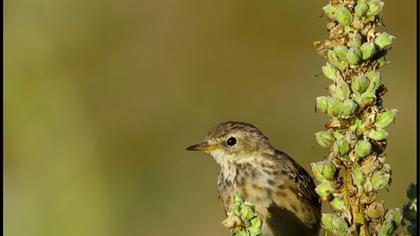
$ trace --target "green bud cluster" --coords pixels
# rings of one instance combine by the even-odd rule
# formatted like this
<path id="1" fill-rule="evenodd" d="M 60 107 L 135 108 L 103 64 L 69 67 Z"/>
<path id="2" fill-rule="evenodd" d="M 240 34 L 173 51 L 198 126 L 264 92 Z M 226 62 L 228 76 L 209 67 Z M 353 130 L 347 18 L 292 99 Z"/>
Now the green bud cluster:
<path id="1" fill-rule="evenodd" d="M 381 1 L 377 0 L 370 0 L 368 3 L 368 11 L 366 13 L 367 16 L 375 16 L 379 14 L 381 12 L 384 5 L 385 4 Z M 363 1 L 358 1 L 361 2 L 365 2 Z"/>
<path id="2" fill-rule="evenodd" d="M 316 110 L 329 116 L 330 120 L 325 126 L 326 130 L 315 133 L 315 139 L 320 146 L 329 150 L 328 159 L 311 164 L 313 175 L 318 184 L 315 190 L 323 201 L 328 201 L 332 207 L 339 214 L 324 214 L 322 218 L 322 224 L 325 229 L 335 235 L 371 235 L 372 231 L 379 233 L 373 235 L 388 235 L 393 232 L 398 219 L 398 211 L 392 210 L 385 211 L 383 204 L 375 201 L 376 193 L 389 185 L 391 181 L 391 170 L 388 164 L 384 163 L 385 157 L 383 153 L 386 146 L 388 134 L 386 128 L 393 123 L 398 112 L 396 109 L 387 109 L 383 107 L 382 98 L 386 91 L 380 73 L 378 69 L 388 63 L 386 55 L 395 41 L 395 37 L 385 32 L 375 32 L 376 27 L 381 24 L 381 14 L 384 4 L 381 0 L 332 0 L 322 8 L 329 20 L 328 29 L 330 35 L 324 55 L 327 61 L 321 71 L 331 84 L 327 87 L 328 95 L 316 97 Z"/>
<path id="3" fill-rule="evenodd" d="M 376 63 L 380 66 L 386 64 L 386 58 L 381 56 L 375 57 L 375 55 L 384 55 L 391 47 L 396 37 L 384 32 L 371 35 L 363 31 L 363 27 L 358 27 L 358 25 L 373 25 L 379 19 L 384 3 L 379 0 L 370 0 L 368 1 L 357 1 L 357 4 L 353 8 L 349 8 L 342 3 L 334 5 L 330 3 L 323 7 L 324 12 L 329 18 L 337 23 L 338 27 L 342 27 L 347 34 L 347 44 L 338 44 L 327 52 L 327 57 L 329 62 L 336 67 L 340 69 L 345 69 L 348 67 L 357 67 L 366 62 L 373 63 L 368 59 L 376 58 Z"/>
<path id="4" fill-rule="evenodd" d="M 334 178 L 337 172 L 337 169 L 335 165 L 332 161 L 328 160 L 324 160 L 316 163 L 311 163 L 312 172 L 314 173 L 314 178 L 318 181 L 322 183 L 318 184 L 315 190 L 318 194 L 323 200 L 327 200 L 334 191 L 334 189 L 333 182 L 331 182 Z"/>
<path id="5" fill-rule="evenodd" d="M 322 71 L 325 76 L 329 79 L 334 80 L 337 78 L 337 70 L 331 63 L 327 62 L 325 66 L 322 67 Z"/>
<path id="6" fill-rule="evenodd" d="M 335 190 L 333 184 L 332 186 L 332 182 L 328 181 L 325 181 L 320 183 L 316 186 L 315 190 L 317 193 L 321 198 L 324 201 L 328 200 L 329 197 L 334 191 Z"/>
<path id="7" fill-rule="evenodd" d="M 355 154 L 359 157 L 364 157 L 370 154 L 372 146 L 370 142 L 367 140 L 361 140 L 357 142 L 354 148 Z"/>
<path id="8" fill-rule="evenodd" d="M 350 148 L 349 144 L 343 139 L 337 139 L 334 143 L 332 149 L 333 153 L 337 154 L 335 155 L 343 156 L 347 154 L 349 152 Z"/>
<path id="9" fill-rule="evenodd" d="M 232 215 L 238 218 L 240 223 L 231 229 L 232 236 L 262 236 L 261 227 L 262 229 L 262 221 L 258 216 L 252 203 L 242 200 L 241 196 L 236 192 L 232 198 L 232 211 L 227 214 Z"/>
<path id="10" fill-rule="evenodd" d="M 352 91 L 357 94 L 361 94 L 365 92 L 369 87 L 370 83 L 370 81 L 366 76 L 362 75 L 363 76 L 359 76 L 354 79 L 351 84 Z"/>
<path id="11" fill-rule="evenodd" d="M 368 41 L 361 37 L 359 33 L 352 33 L 348 34 L 348 41 L 347 45 L 338 45 L 331 49 L 327 50 L 327 58 L 329 63 L 330 63 L 339 69 L 345 69 L 349 67 L 357 67 L 364 63 L 372 63 L 369 59 L 373 59 L 377 55 L 382 55 L 386 53 L 386 51 L 390 49 L 395 39 L 395 37 L 385 32 L 376 34 L 376 38 L 372 39 Z M 387 63 L 387 62 L 384 56 L 377 56 L 373 62 L 379 65 L 379 67 Z"/>
<path id="12" fill-rule="evenodd" d="M 389 184 L 391 175 L 390 172 L 385 171 L 381 170 L 377 170 L 379 171 L 374 172 L 370 180 L 373 190 L 377 191 L 384 188 Z"/>
<path id="13" fill-rule="evenodd" d="M 369 5 L 364 1 L 361 1 L 356 5 L 354 10 L 357 17 L 361 17 L 365 16 L 369 9 Z"/>
<path id="14" fill-rule="evenodd" d="M 321 220 L 322 225 L 327 231 L 333 235 L 342 236 L 348 235 L 348 229 L 349 227 L 346 221 L 340 217 L 334 214 L 323 214 Z"/>
<path id="15" fill-rule="evenodd" d="M 346 203 L 342 197 L 334 197 L 332 201 L 330 201 L 331 206 L 335 209 L 341 211 L 346 209 L 349 207 L 346 204 Z"/>
<path id="16" fill-rule="evenodd" d="M 391 124 L 395 119 L 398 110 L 394 109 L 392 110 L 385 110 L 377 115 L 375 123 L 374 122 L 375 127 L 380 129 L 385 128 Z"/>

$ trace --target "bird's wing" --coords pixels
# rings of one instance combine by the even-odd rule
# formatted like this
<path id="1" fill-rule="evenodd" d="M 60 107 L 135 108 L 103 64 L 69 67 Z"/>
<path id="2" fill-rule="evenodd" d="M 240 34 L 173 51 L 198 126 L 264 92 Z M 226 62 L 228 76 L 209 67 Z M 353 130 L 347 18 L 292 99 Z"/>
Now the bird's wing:
<path id="1" fill-rule="evenodd" d="M 278 182 L 283 184 L 283 188 L 277 190 L 276 194 L 273 194 L 273 204 L 269 210 L 272 217 L 277 218 L 279 217 L 280 212 L 287 210 L 291 212 L 314 232 L 318 230 L 321 216 L 320 206 L 321 207 L 318 195 L 315 191 L 315 185 L 311 177 L 308 172 L 289 156 L 285 153 L 278 151 L 276 155 L 281 163 L 280 165 L 282 169 Z M 306 233 L 301 235 L 307 235 Z M 276 221 L 278 220 L 272 219 Z"/>
<path id="2" fill-rule="evenodd" d="M 312 178 L 308 172 L 286 153 L 276 150 L 280 155 L 284 157 L 283 160 L 285 162 L 290 162 L 282 165 L 285 169 L 290 180 L 294 182 L 297 189 L 298 194 L 309 202 L 315 206 L 320 207 L 319 195 L 315 191 L 315 184 Z"/>
<path id="3" fill-rule="evenodd" d="M 294 177 L 294 181 L 295 181 L 297 185 L 298 191 L 302 196 L 312 204 L 316 206 L 320 207 L 319 197 L 317 193 L 315 191 L 315 185 L 311 176 L 306 171 L 306 170 L 295 162 L 296 166 L 295 173 L 293 173 Z"/>
<path id="4" fill-rule="evenodd" d="M 292 212 L 284 208 L 280 207 L 275 204 L 269 205 L 268 211 L 270 212 L 270 216 L 266 222 L 268 227 L 267 232 L 264 232 L 264 235 L 281 236 L 318 236 L 319 226 L 317 225 L 311 225 L 304 222 L 300 219 Z M 262 228 L 264 229 L 265 224 Z"/>

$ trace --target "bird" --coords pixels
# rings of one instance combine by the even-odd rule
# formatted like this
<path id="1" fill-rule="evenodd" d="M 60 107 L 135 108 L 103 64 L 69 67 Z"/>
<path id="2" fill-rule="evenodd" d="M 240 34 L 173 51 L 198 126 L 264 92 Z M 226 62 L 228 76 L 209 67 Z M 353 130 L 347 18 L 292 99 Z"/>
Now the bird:
<path id="1" fill-rule="evenodd" d="M 218 196 L 225 213 L 228 216 L 232 209 L 232 198 L 235 193 L 239 193 L 244 200 L 252 203 L 258 216 L 262 221 L 262 235 L 267 236 L 314 236 L 319 234 L 321 214 L 321 203 L 315 189 L 315 184 L 310 174 L 290 156 L 284 152 L 276 149 L 271 145 L 268 138 L 254 125 L 239 121 L 225 121 L 212 128 L 208 133 L 203 142 L 187 147 L 186 150 L 193 151 L 203 151 L 211 155 L 220 167 L 217 183 Z"/>

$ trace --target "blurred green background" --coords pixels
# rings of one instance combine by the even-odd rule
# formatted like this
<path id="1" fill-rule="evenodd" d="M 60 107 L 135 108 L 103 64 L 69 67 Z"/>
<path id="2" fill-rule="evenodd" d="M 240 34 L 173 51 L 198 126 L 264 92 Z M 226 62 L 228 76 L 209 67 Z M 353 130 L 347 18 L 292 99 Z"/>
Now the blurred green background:
<path id="1" fill-rule="evenodd" d="M 216 185 L 218 166 L 207 154 L 185 152 L 185 146 L 201 141 L 211 127 L 224 120 L 239 120 L 254 123 L 269 137 L 274 145 L 290 154 L 309 170 L 309 163 L 322 158 L 327 153 L 315 143 L 313 133 L 322 129 L 327 117 L 314 111 L 315 97 L 326 93 L 324 88 L 329 82 L 319 74 L 324 61 L 315 51 L 312 42 L 327 37 L 324 18 L 320 18 L 321 8 L 327 1 L 255 1 L 245 0 L 223 1 L 165 0 L 145 1 L 19 0 L 5 0 L 4 18 L 4 106 L 4 165 L 4 233 L 9 236 L 68 235 L 76 236 L 193 235 L 230 235 L 221 223 L 225 215 L 217 200 Z M 389 92 L 384 99 L 386 107 L 399 109 L 398 121 L 389 128 L 388 160 L 393 170 L 393 181 L 389 192 L 380 194 L 388 207 L 400 207 L 405 199 L 405 189 L 416 177 L 415 136 L 416 93 L 415 20 L 416 1 L 386 1 L 384 12 L 385 30 L 398 38 L 390 56 L 391 64 L 383 68 L 383 78 Z"/>

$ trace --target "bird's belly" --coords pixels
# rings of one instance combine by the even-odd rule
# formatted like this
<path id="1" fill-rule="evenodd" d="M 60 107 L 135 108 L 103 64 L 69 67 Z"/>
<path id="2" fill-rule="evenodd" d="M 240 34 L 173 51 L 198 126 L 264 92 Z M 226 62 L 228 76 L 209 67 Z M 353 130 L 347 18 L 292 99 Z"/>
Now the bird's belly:
<path id="1" fill-rule="evenodd" d="M 257 213 L 263 220 L 268 216 L 268 212 L 267 210 L 270 205 L 272 202 L 271 193 L 272 191 L 270 186 L 264 186 L 256 184 L 248 184 L 250 185 L 245 185 L 239 192 L 244 199 L 252 203 L 254 206 Z"/>
<path id="2" fill-rule="evenodd" d="M 264 236 L 281 236 L 285 235 L 290 236 L 295 236 L 317 235 L 316 232 L 311 232 L 312 230 L 306 227 L 306 225 L 302 223 L 304 217 L 301 212 L 293 211 L 289 204 L 297 205 L 297 198 L 295 199 L 296 194 L 292 194 L 291 192 L 283 192 L 287 193 L 287 197 L 280 199 L 274 188 L 266 182 L 260 181 L 249 181 L 248 182 L 238 183 L 231 185 L 221 192 L 221 199 L 226 212 L 231 211 L 232 201 L 231 203 L 230 196 L 237 192 L 245 200 L 253 204 L 258 215 L 263 222 L 263 226 L 262 231 Z M 313 220 L 318 217 L 312 217 Z"/>
<path id="3" fill-rule="evenodd" d="M 264 220 L 268 216 L 268 212 L 267 210 L 271 203 L 272 203 L 272 199 L 271 195 L 272 191 L 272 187 L 265 184 L 254 181 L 253 182 L 237 183 L 227 186 L 224 190 L 220 192 L 220 197 L 224 208 L 226 212 L 232 211 L 231 210 L 232 203 L 230 197 L 236 193 L 240 194 L 241 198 L 253 204 L 258 215 Z"/>

